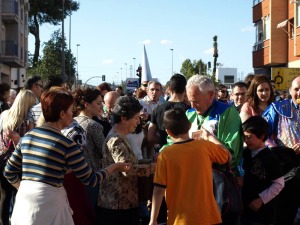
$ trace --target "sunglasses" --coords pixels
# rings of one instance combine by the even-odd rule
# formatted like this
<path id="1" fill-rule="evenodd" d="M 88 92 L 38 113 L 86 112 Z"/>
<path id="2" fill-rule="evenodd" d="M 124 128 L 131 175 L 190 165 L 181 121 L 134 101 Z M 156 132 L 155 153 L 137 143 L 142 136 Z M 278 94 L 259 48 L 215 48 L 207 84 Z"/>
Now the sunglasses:
<path id="1" fill-rule="evenodd" d="M 147 83 L 143 83 L 142 85 L 143 87 L 147 87 L 149 85 Z"/>

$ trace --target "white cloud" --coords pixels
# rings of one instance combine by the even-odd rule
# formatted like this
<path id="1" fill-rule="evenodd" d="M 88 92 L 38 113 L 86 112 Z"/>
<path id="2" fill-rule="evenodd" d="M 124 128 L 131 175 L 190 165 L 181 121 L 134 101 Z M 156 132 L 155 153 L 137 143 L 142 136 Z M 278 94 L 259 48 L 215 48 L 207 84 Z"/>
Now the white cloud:
<path id="1" fill-rule="evenodd" d="M 170 40 L 162 40 L 159 42 L 163 45 L 168 45 L 172 44 L 172 41 Z"/>
<path id="2" fill-rule="evenodd" d="M 214 52 L 214 48 L 210 48 L 206 50 L 203 52 L 206 54 L 213 54 Z"/>
<path id="3" fill-rule="evenodd" d="M 111 59 L 104 59 L 106 60 L 102 61 L 102 64 L 112 64 L 113 62 L 113 60 Z"/>
<path id="4" fill-rule="evenodd" d="M 145 40 L 144 40 L 138 43 L 146 45 L 151 44 L 151 40 L 147 39 Z"/>
<path id="5" fill-rule="evenodd" d="M 255 30 L 255 28 L 251 26 L 249 26 L 241 28 L 241 31 L 244 32 L 251 32 Z"/>

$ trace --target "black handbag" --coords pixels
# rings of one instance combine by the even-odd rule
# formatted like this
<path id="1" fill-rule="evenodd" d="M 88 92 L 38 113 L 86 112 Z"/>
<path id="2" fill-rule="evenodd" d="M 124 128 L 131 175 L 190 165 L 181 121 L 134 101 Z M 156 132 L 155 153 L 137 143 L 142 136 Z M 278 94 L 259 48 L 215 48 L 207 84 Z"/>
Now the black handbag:
<path id="1" fill-rule="evenodd" d="M 242 213 L 243 209 L 242 199 L 241 196 L 240 189 L 235 181 L 234 176 L 230 168 L 229 162 L 228 164 L 227 162 L 225 171 L 222 171 L 218 169 L 214 168 L 213 171 L 213 189 L 215 198 L 222 216 L 227 215 L 239 215 Z"/>
<path id="2" fill-rule="evenodd" d="M 296 154 L 294 150 L 290 148 L 286 147 L 272 147 L 270 149 L 278 160 L 279 160 L 281 169 L 284 176 L 285 182 L 292 180 L 292 179 L 296 181 L 299 186 L 300 182 L 300 156 Z"/>

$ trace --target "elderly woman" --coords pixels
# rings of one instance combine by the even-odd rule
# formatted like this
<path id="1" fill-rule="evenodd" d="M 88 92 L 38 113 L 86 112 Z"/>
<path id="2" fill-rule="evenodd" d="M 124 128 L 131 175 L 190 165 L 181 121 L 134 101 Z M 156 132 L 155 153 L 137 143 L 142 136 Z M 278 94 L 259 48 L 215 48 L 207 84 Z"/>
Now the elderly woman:
<path id="1" fill-rule="evenodd" d="M 97 224 L 110 225 L 128 224 L 133 225 L 139 225 L 139 213 L 138 208 L 139 204 L 138 199 L 138 185 L 137 180 L 138 176 L 148 176 L 154 169 L 154 165 L 138 165 L 138 160 L 133 151 L 126 137 L 127 134 L 134 132 L 140 121 L 140 111 L 142 107 L 136 99 L 132 97 L 124 97 L 126 96 L 118 98 L 112 112 L 112 119 L 114 124 L 105 141 L 103 148 L 104 165 L 110 165 L 117 162 L 125 162 L 133 164 L 131 171 L 127 173 L 116 173 L 100 185 L 98 206 L 100 207 L 97 215 L 99 218 Z"/>
<path id="2" fill-rule="evenodd" d="M 43 114 L 46 122 L 43 126 L 35 128 L 26 134 L 17 145 L 5 168 L 4 175 L 12 185 L 19 189 L 16 198 L 16 202 L 11 219 L 11 223 L 16 225 L 20 224 L 33 225 L 48 224 L 59 225 L 63 224 L 68 225 L 73 225 L 72 212 L 67 199 L 65 190 L 63 186 L 63 179 L 68 169 L 72 170 L 80 181 L 84 184 L 94 186 L 108 177 L 114 170 L 128 171 L 129 164 L 113 164 L 105 169 L 95 172 L 93 172 L 86 162 L 78 145 L 64 136 L 61 132 L 63 128 L 68 126 L 72 122 L 73 98 L 71 94 L 65 91 L 50 91 L 43 94 L 41 100 Z M 23 177 L 19 177 L 21 173 Z"/>

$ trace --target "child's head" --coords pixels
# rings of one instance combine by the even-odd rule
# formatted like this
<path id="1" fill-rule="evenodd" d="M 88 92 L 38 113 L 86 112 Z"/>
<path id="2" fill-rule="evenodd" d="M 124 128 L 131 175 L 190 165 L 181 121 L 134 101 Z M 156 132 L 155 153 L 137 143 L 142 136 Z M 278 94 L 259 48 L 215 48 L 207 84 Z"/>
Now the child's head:
<path id="1" fill-rule="evenodd" d="M 176 137 L 179 135 L 183 134 L 187 134 L 190 128 L 190 123 L 186 116 L 185 111 L 181 108 L 175 108 L 177 107 L 168 110 L 164 113 L 163 124 L 165 128 L 166 129 L 171 133 L 170 136 L 172 136 Z"/>
<path id="2" fill-rule="evenodd" d="M 248 148 L 254 150 L 260 148 L 264 146 L 264 142 L 267 140 L 269 132 L 269 125 L 265 119 L 264 119 L 260 116 L 253 116 L 248 119 L 242 124 L 242 128 L 244 133 L 245 143 L 246 143 Z"/>

